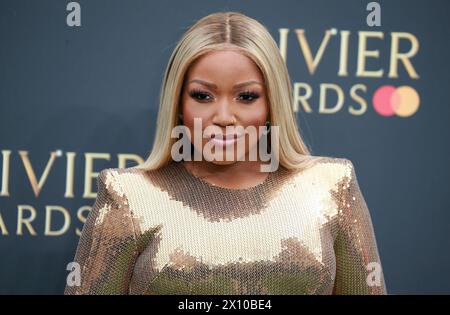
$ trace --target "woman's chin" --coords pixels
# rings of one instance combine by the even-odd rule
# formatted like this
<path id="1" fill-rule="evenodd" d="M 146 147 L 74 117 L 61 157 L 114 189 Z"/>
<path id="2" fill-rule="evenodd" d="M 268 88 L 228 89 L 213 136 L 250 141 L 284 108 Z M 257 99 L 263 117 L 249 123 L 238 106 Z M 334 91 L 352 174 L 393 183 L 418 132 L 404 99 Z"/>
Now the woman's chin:
<path id="1" fill-rule="evenodd" d="M 236 156 L 230 159 L 220 158 L 216 158 L 215 156 L 211 156 L 207 159 L 206 160 L 216 165 L 230 165 L 235 163 L 239 161 L 239 158 L 237 157 Z M 243 160 L 245 159 L 240 159 Z"/>
<path id="2" fill-rule="evenodd" d="M 230 165 L 236 163 L 236 161 L 235 160 L 227 161 L 218 161 L 214 160 L 210 162 L 216 165 Z"/>

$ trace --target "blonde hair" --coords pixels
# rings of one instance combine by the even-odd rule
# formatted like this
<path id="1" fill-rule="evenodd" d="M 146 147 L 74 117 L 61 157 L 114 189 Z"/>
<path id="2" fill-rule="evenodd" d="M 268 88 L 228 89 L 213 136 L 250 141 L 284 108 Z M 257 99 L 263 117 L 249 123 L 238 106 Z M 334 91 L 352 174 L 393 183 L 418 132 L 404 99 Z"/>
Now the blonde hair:
<path id="1" fill-rule="evenodd" d="M 177 44 L 170 58 L 160 93 L 160 101 L 153 147 L 146 161 L 135 168 L 152 170 L 160 168 L 171 161 L 171 148 L 177 139 L 171 137 L 172 130 L 179 122 L 178 116 L 180 108 L 179 103 L 185 75 L 189 66 L 196 58 L 210 51 L 228 49 L 236 50 L 252 59 L 259 68 L 265 79 L 268 98 L 271 125 L 279 126 L 279 163 L 287 169 L 304 169 L 316 163 L 321 157 L 312 156 L 300 134 L 292 107 L 293 99 L 291 83 L 286 65 L 273 38 L 265 27 L 257 21 L 239 12 L 218 12 L 203 17 L 188 29 Z"/>

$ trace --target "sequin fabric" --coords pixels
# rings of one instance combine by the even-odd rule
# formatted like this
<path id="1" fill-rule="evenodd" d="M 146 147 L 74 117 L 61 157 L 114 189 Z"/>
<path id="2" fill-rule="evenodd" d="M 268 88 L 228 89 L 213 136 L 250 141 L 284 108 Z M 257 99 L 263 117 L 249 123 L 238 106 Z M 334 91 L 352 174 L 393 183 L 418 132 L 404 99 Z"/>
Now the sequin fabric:
<path id="1" fill-rule="evenodd" d="M 345 158 L 329 157 L 306 170 L 293 172 L 281 167 L 269 175 L 263 183 L 246 189 L 230 189 L 213 185 L 191 173 L 179 162 L 172 162 L 162 168 L 150 172 L 135 168 L 109 168 L 101 171 L 97 179 L 97 198 L 83 228 L 74 259 L 80 266 L 80 286 L 66 286 L 64 294 L 234 294 L 239 295 L 262 294 L 386 294 L 386 288 L 370 214 L 357 180 L 353 163 Z"/>

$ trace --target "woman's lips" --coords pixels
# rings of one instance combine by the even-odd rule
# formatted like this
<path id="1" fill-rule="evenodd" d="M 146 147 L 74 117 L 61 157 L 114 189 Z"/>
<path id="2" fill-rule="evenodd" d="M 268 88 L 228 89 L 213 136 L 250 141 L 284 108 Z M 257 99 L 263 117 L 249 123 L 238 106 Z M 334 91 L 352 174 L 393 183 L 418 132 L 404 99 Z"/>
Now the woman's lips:
<path id="1" fill-rule="evenodd" d="M 242 135 L 235 134 L 229 135 L 213 135 L 215 134 L 211 135 L 210 140 L 213 144 L 221 146 L 227 146 L 235 143 Z"/>

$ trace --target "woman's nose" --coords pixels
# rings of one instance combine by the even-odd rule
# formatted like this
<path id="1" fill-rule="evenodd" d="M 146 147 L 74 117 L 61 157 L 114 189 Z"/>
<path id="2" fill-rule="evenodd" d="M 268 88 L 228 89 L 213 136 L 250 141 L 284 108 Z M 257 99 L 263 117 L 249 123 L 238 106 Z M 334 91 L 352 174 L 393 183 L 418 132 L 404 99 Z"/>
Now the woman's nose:
<path id="1" fill-rule="evenodd" d="M 216 108 L 213 119 L 213 123 L 217 125 L 224 126 L 232 125 L 236 123 L 236 118 L 234 113 L 230 105 L 230 101 L 226 100 L 222 100 L 224 101 L 219 102 L 216 104 Z"/>

